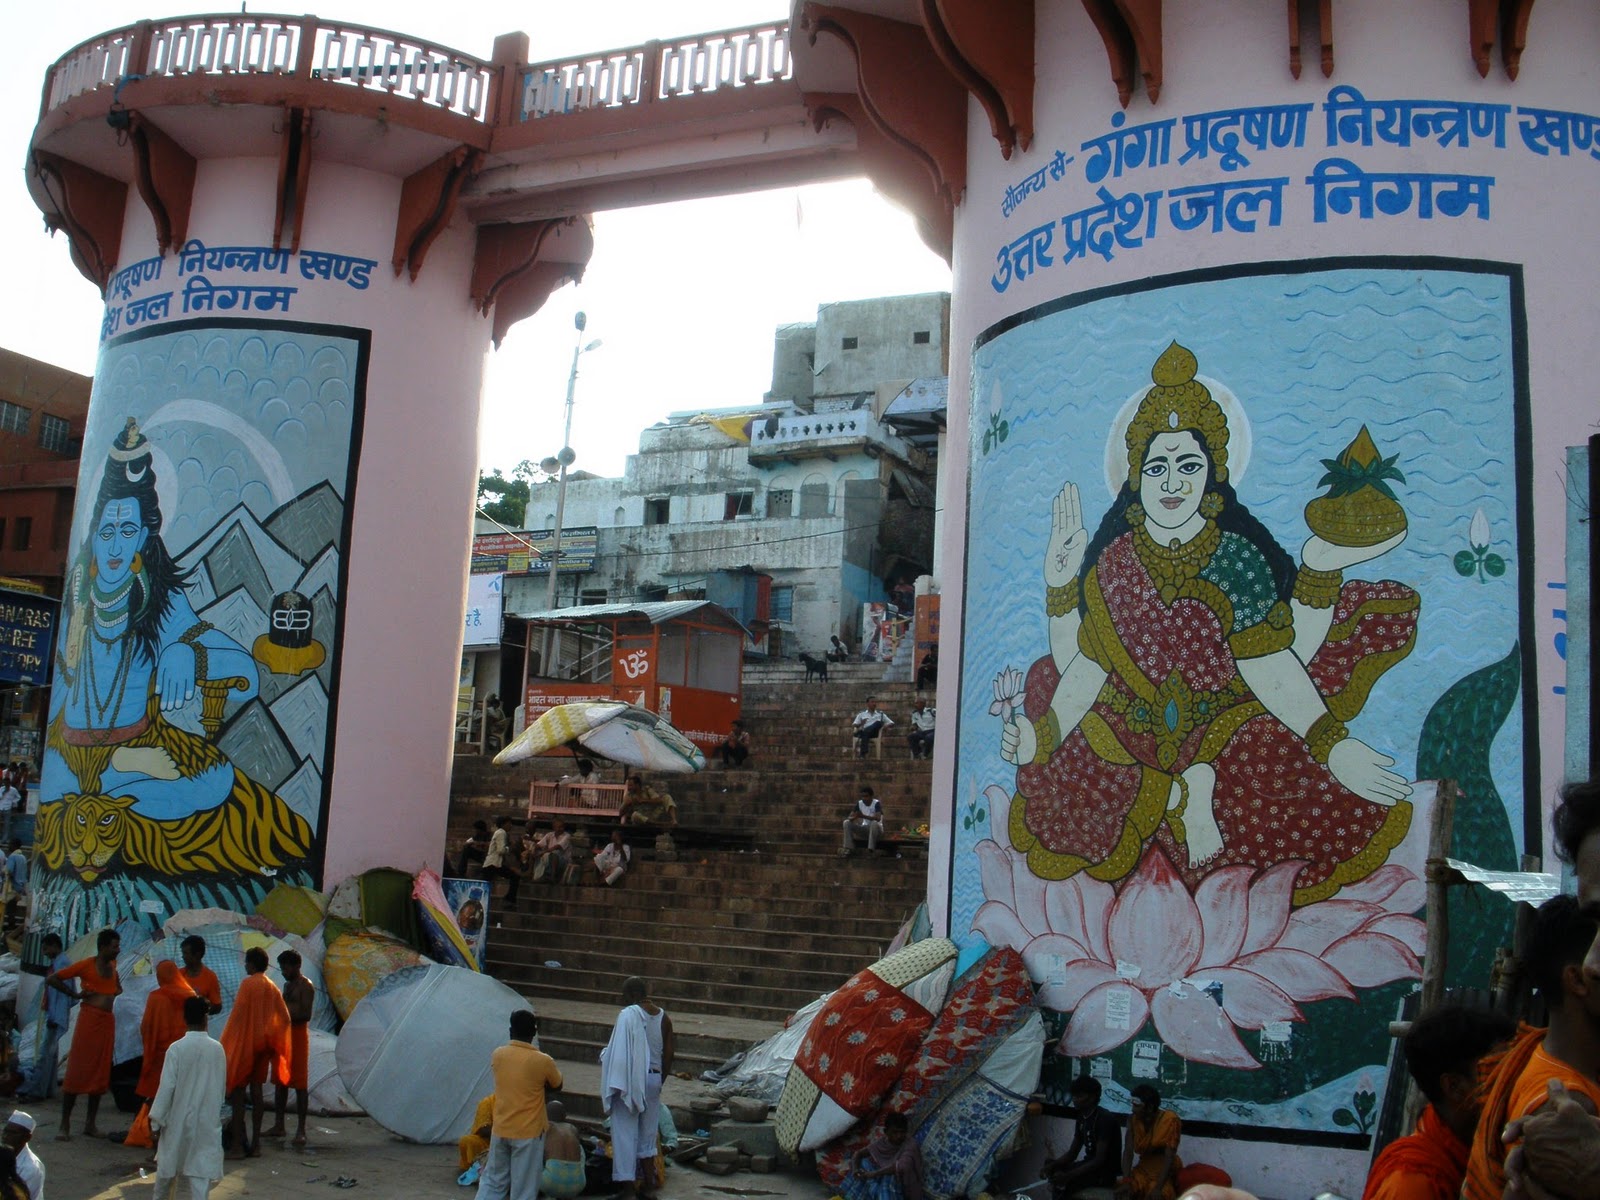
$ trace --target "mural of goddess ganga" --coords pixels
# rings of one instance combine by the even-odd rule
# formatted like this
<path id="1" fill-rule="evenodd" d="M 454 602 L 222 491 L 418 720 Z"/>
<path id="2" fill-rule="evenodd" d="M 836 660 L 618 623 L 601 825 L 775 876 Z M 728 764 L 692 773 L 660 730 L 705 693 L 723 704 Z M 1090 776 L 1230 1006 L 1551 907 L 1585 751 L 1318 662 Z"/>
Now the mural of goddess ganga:
<path id="1" fill-rule="evenodd" d="M 164 543 L 151 444 L 131 418 L 111 446 L 95 497 L 85 550 L 71 573 L 48 735 L 38 828 L 39 852 L 47 872 L 88 885 L 115 872 L 201 881 L 268 874 L 306 858 L 311 845 L 311 826 L 278 796 L 238 770 L 214 741 L 228 697 L 246 701 L 258 692 L 258 670 L 250 652 L 197 615 L 185 593 L 186 578 Z M 177 718 L 199 696 L 201 733 L 182 727 Z"/>
<path id="2" fill-rule="evenodd" d="M 1059 880 L 1079 874 L 1114 883 L 1131 875 L 1149 845 L 1160 846 L 1191 890 L 1216 868 L 1304 862 L 1293 889 L 1296 906 L 1324 899 L 1380 868 L 1411 825 L 1410 786 L 1390 768 L 1395 760 L 1349 733 L 1377 680 L 1412 649 L 1420 605 L 1415 591 L 1393 581 L 1344 580 L 1343 571 L 1387 554 L 1406 537 L 1404 513 L 1369 487 L 1314 501 L 1299 566 L 1240 501 L 1229 481 L 1229 427 L 1226 412 L 1198 378 L 1195 355 L 1174 342 L 1160 357 L 1125 434 L 1126 480 L 1091 537 L 1085 525 L 1078 487 L 1069 481 L 1056 496 L 1044 564 L 1050 652 L 1028 672 L 1021 710 L 1001 726 L 1001 756 L 1018 766 L 1009 837 L 1036 877 Z M 1354 457 L 1356 474 L 1381 461 L 1364 433 L 1340 461 Z"/>

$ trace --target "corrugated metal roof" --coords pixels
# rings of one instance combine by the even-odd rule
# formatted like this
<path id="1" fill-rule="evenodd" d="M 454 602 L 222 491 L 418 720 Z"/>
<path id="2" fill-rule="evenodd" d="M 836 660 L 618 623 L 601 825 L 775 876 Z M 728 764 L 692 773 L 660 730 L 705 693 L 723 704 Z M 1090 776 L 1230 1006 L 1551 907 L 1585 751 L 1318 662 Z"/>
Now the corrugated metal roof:
<path id="1" fill-rule="evenodd" d="M 587 620 L 622 617 L 643 617 L 657 625 L 705 609 L 713 610 L 700 615 L 721 619 L 748 634 L 748 629 L 724 608 L 706 600 L 673 601 L 589 605 L 511 614 L 523 620 Z"/>

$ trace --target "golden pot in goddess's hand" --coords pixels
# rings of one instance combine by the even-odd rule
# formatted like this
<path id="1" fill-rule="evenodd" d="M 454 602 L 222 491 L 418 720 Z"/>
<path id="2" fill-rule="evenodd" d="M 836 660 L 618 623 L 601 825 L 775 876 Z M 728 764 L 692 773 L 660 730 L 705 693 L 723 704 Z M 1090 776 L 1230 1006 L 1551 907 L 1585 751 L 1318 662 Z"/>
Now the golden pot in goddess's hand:
<path id="1" fill-rule="evenodd" d="M 1408 520 L 1390 485 L 1390 481 L 1405 482 L 1403 474 L 1394 465 L 1398 456 L 1383 458 L 1364 424 L 1355 439 L 1334 459 L 1323 459 L 1327 472 L 1317 484 L 1328 488 L 1327 493 L 1310 501 L 1305 510 L 1305 518 L 1310 531 L 1333 545 L 1356 547 L 1374 546 L 1406 530 Z"/>

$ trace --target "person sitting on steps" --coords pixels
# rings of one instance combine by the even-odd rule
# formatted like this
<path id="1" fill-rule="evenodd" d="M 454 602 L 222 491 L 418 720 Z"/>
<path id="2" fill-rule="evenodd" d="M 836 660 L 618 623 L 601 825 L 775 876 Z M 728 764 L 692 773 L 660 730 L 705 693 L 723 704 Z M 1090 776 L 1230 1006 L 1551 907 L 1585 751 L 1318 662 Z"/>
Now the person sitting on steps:
<path id="1" fill-rule="evenodd" d="M 879 737 L 884 729 L 894 724 L 893 720 L 879 707 L 876 698 L 868 698 L 867 707 L 856 715 L 852 723 L 856 757 L 864 757 L 870 741 Z"/>
<path id="2" fill-rule="evenodd" d="M 843 820 L 843 843 L 840 853 L 842 857 L 849 856 L 853 849 L 856 834 L 865 836 L 869 853 L 874 852 L 883 832 L 883 810 L 881 800 L 876 797 L 874 787 L 864 784 L 859 787 L 859 796 L 852 814 Z"/>

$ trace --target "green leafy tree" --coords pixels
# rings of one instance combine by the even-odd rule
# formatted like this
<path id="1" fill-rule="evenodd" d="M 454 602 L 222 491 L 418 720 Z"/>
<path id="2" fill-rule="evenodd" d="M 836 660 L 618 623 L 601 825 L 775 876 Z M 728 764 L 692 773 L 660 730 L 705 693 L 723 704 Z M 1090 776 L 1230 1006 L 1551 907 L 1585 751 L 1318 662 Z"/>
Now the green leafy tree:
<path id="1" fill-rule="evenodd" d="M 523 528 L 526 508 L 530 498 L 530 484 L 538 469 L 526 458 L 513 469 L 511 478 L 507 479 L 497 467 L 488 476 L 480 473 L 477 495 L 477 503 L 481 514 L 509 528 Z"/>

